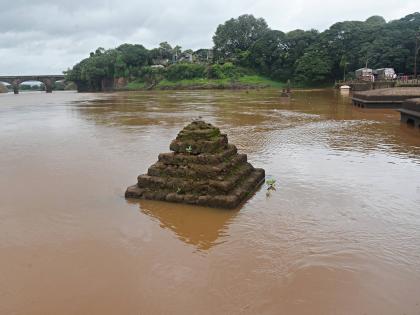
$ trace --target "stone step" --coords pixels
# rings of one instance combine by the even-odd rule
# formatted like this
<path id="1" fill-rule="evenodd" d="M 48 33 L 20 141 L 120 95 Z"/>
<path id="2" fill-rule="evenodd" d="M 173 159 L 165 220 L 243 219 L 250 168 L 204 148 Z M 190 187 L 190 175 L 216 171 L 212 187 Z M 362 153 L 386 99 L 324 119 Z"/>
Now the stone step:
<path id="1" fill-rule="evenodd" d="M 226 176 L 230 170 L 235 168 L 244 163 L 247 162 L 247 154 L 235 154 L 225 162 L 214 165 L 200 164 L 196 164 L 192 163 L 184 165 L 176 165 L 166 164 L 162 162 L 157 162 L 151 166 L 148 170 L 147 175 L 151 176 L 168 177 L 180 177 L 184 178 L 186 177 L 196 179 L 201 179 L 216 178 L 220 176 Z"/>
<path id="2" fill-rule="evenodd" d="M 202 194 L 214 194 L 227 193 L 235 188 L 238 183 L 251 173 L 254 169 L 250 163 L 244 163 L 227 176 L 214 179 L 198 180 L 187 178 L 163 177 L 144 175 L 138 176 L 138 186 L 141 188 L 145 188 L 150 187 L 158 189 L 168 189 L 176 192 Z"/>
<path id="3" fill-rule="evenodd" d="M 241 181 L 239 185 L 228 194 L 209 195 L 207 194 L 181 194 L 167 190 L 148 188 L 141 188 L 137 185 L 129 186 L 125 194 L 126 198 L 139 198 L 166 201 L 193 204 L 195 205 L 224 208 L 236 208 L 245 200 L 252 196 L 253 192 L 264 182 L 265 174 L 264 169 L 254 169 L 245 179 Z"/>
<path id="4" fill-rule="evenodd" d="M 216 139 L 221 136 L 221 131 L 217 128 L 207 128 L 209 129 L 188 130 L 185 129 L 179 132 L 176 139 L 179 140 L 183 141 L 208 140 L 212 140 Z"/>
<path id="5" fill-rule="evenodd" d="M 185 153 L 176 153 L 172 152 L 159 154 L 158 161 L 168 165 L 186 165 L 192 163 L 197 164 L 216 165 L 224 162 L 228 159 L 233 155 L 237 153 L 237 149 L 234 145 L 228 144 L 225 150 L 219 153 L 211 154 L 204 153 L 196 155 Z"/>
<path id="6" fill-rule="evenodd" d="M 179 153 L 185 153 L 193 155 L 197 155 L 201 153 L 216 153 L 226 149 L 228 144 L 228 140 L 226 135 L 221 135 L 215 139 L 211 140 L 192 140 L 188 141 L 180 140 L 176 139 L 171 142 L 170 146 L 170 150 Z"/>

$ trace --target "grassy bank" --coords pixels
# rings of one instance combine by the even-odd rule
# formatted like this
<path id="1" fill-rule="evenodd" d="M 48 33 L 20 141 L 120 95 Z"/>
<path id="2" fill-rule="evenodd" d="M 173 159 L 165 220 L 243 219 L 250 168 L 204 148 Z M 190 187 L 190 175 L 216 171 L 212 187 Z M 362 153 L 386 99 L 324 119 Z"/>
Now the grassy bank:
<path id="1" fill-rule="evenodd" d="M 271 80 L 265 77 L 257 75 L 246 75 L 235 79 L 211 79 L 201 78 L 185 80 L 171 81 L 166 79 L 159 82 L 153 89 L 159 89 L 163 90 L 168 89 L 230 89 L 263 88 L 282 88 L 286 86 L 286 83 Z M 130 90 L 144 90 L 150 86 L 142 82 L 133 81 L 128 84 L 127 89 Z"/>

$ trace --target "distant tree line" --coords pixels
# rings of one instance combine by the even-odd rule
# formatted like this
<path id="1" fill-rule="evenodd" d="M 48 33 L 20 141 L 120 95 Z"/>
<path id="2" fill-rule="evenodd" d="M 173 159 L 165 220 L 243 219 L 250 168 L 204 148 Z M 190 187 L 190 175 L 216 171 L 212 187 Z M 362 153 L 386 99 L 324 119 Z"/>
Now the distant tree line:
<path id="1" fill-rule="evenodd" d="M 19 90 L 24 91 L 45 91 L 45 84 L 41 82 L 40 82 L 36 84 L 24 83 L 19 84 Z M 77 88 L 76 87 L 73 82 L 68 82 L 58 81 L 53 83 L 53 90 L 74 90 Z M 4 83 L 0 82 L 0 93 L 5 93 L 9 91 L 13 91 L 13 89 L 12 85 L 8 83 Z"/>
<path id="2" fill-rule="evenodd" d="M 23 83 L 19 85 L 19 89 L 21 90 L 28 91 L 34 91 L 45 90 L 45 86 L 43 83 L 37 84 L 27 84 Z M 9 90 L 13 90 L 12 86 L 9 84 L 1 83 L 0 81 L 0 92 L 8 92 Z"/>
<path id="3" fill-rule="evenodd" d="M 269 28 L 265 20 L 251 15 L 242 15 L 235 19 L 231 19 L 218 26 L 213 37 L 214 47 L 210 49 L 188 50 L 182 51 L 180 46 L 173 47 L 165 41 L 157 47 L 150 50 L 139 44 L 124 44 L 114 49 L 98 49 L 66 72 L 67 78 L 88 90 L 101 90 L 104 80 L 112 80 L 116 78 L 125 78 L 129 80 L 143 80 L 152 85 L 161 79 L 178 80 L 196 78 L 234 78 L 250 71 L 280 81 L 290 80 L 295 83 L 312 84 L 326 83 L 342 78 L 345 71 L 353 71 L 366 65 L 372 68 L 393 67 L 399 73 L 410 74 L 413 70 L 416 33 L 420 31 L 420 13 L 413 13 L 401 19 L 387 22 L 381 16 L 373 16 L 364 21 L 348 21 L 336 23 L 322 33 L 316 30 L 295 30 L 287 33 Z"/>
<path id="4" fill-rule="evenodd" d="M 44 91 L 45 89 L 45 85 L 43 83 L 37 84 L 29 84 L 21 83 L 19 87 L 20 90 L 29 91 L 29 90 L 36 91 Z"/>

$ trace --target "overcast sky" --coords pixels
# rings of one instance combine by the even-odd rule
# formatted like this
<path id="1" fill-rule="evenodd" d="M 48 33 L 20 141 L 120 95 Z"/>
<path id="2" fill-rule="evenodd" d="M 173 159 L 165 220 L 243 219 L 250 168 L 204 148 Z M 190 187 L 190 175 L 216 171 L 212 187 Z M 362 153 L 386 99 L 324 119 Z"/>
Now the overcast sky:
<path id="1" fill-rule="evenodd" d="M 222 23 L 228 19 L 245 13 L 265 18 L 271 28 L 285 31 L 314 28 L 322 31 L 337 21 L 350 20 L 363 20 L 373 15 L 382 15 L 387 21 L 400 18 L 408 14 L 420 11 L 420 0 L 353 0 L 349 1 L 337 0 L 294 0 L 290 1 L 274 0 L 189 0 L 174 1 L 154 0 L 112 0 L 35 0 L 0 0 L 0 75 L 35 74 L 59 74 L 76 63 L 98 47 L 111 48 L 123 43 L 139 43 L 148 48 L 156 47 L 161 41 L 167 41 L 172 45 L 180 44 L 183 49 L 190 48 L 194 49 L 211 47 L 213 35 L 218 24 Z"/>

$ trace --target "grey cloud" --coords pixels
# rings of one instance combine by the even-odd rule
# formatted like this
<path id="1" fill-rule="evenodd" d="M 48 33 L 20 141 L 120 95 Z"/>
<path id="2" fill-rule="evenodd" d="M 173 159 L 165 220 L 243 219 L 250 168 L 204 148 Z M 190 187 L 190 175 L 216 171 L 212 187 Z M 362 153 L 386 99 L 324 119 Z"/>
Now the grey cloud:
<path id="1" fill-rule="evenodd" d="M 167 41 L 174 45 L 178 44 L 185 48 L 211 47 L 213 35 L 217 25 L 232 17 L 236 17 L 247 12 L 266 19 L 271 28 L 286 31 L 298 28 L 305 29 L 315 28 L 322 30 L 337 21 L 353 19 L 364 19 L 375 14 L 383 15 L 387 19 L 394 19 L 419 10 L 418 0 L 382 0 L 380 7 L 377 0 L 353 0 L 352 5 L 345 8 L 337 5 L 337 1 L 327 0 L 320 1 L 302 0 L 287 1 L 265 0 L 186 0 L 177 2 L 162 0 L 147 1 L 141 0 L 127 0 L 123 2 L 103 0 L 78 0 L 66 1 L 52 0 L 28 1 L 20 0 L 8 1 L 0 0 L 0 74 L 59 73 L 77 62 L 98 47 L 112 48 L 125 42 L 140 43 L 149 48 L 156 46 L 159 42 Z"/>

